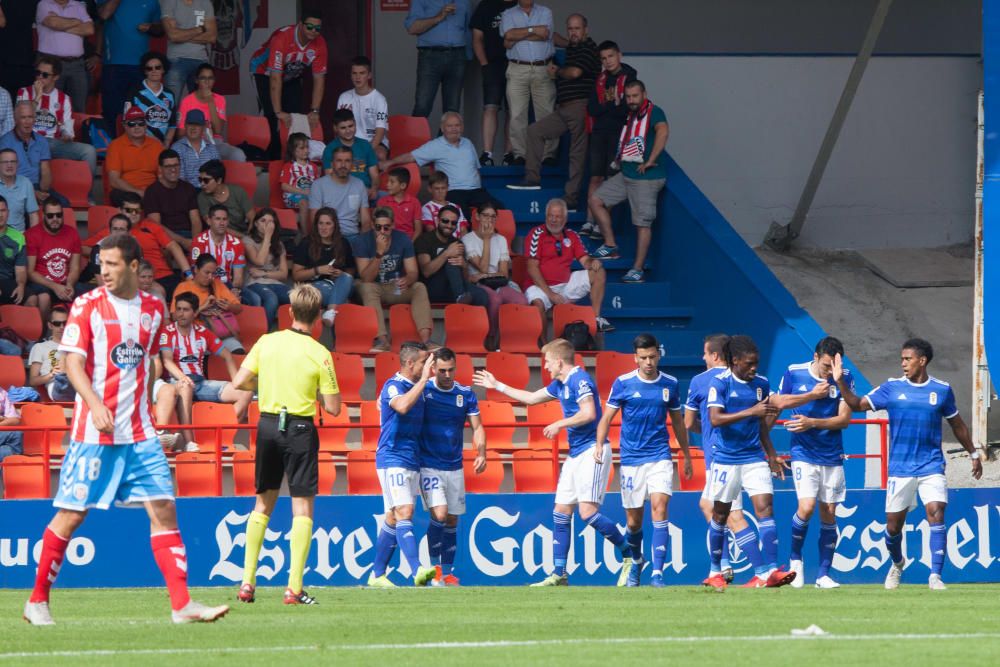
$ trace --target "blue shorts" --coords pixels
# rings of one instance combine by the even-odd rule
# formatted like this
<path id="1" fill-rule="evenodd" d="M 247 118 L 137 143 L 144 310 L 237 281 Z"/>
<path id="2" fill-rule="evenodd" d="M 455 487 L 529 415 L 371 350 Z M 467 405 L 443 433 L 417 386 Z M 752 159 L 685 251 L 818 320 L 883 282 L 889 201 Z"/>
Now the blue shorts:
<path id="1" fill-rule="evenodd" d="M 203 380 L 201 381 L 195 381 L 194 394 L 194 400 L 204 402 L 213 402 L 217 403 L 221 402 L 221 393 L 228 382 L 215 380 Z"/>
<path id="2" fill-rule="evenodd" d="M 139 443 L 124 445 L 101 445 L 71 441 L 68 451 L 63 461 L 58 490 L 53 503 L 55 507 L 81 511 L 92 508 L 108 509 L 112 503 L 129 504 L 161 499 L 174 500 L 173 483 L 168 462 L 157 437 Z"/>

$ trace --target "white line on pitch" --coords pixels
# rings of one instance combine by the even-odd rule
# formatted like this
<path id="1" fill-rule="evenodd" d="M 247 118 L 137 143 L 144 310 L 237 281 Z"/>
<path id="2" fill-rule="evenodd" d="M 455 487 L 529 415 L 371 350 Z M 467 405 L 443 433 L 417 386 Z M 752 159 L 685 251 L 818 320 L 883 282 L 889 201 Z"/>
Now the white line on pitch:
<path id="1" fill-rule="evenodd" d="M 314 645 L 285 646 L 121 649 L 102 649 L 75 651 L 14 652 L 0 654 L 0 659 L 119 656 L 134 655 L 166 655 L 245 652 L 324 651 L 356 651 L 446 649 L 476 649 L 613 644 L 660 644 L 714 642 L 829 641 L 882 641 L 915 640 L 1000 639 L 1000 632 L 994 633 L 924 633 L 832 634 L 812 636 L 772 635 L 748 636 L 708 636 L 588 638 L 569 639 L 521 640 L 507 640 L 468 642 L 443 642 L 380 644 Z"/>

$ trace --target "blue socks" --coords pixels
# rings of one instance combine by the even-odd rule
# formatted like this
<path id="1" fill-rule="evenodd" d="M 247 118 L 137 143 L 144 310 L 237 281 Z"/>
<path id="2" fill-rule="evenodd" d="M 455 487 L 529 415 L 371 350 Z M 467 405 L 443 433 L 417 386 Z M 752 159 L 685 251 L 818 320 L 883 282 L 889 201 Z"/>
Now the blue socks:
<path id="1" fill-rule="evenodd" d="M 887 530 L 885 533 L 885 544 L 893 563 L 900 563 L 903 561 L 902 548 L 902 532 L 892 536 Z"/>
<path id="2" fill-rule="evenodd" d="M 429 522 L 427 533 L 428 550 L 431 564 L 435 565 L 441 562 L 443 531 L 446 525 L 437 521 L 432 518 Z"/>
<path id="3" fill-rule="evenodd" d="M 711 564 L 710 573 L 717 573 L 721 571 L 721 562 L 725 540 L 726 526 L 718 524 L 713 518 L 709 525 L 709 541 Z M 656 538 L 654 530 L 654 543 Z"/>
<path id="4" fill-rule="evenodd" d="M 758 545 L 757 536 L 749 526 L 735 534 L 735 542 L 746 555 L 755 569 L 755 574 L 762 575 L 766 573 L 769 568 L 766 563 L 764 563 L 760 549 Z M 763 535 L 763 521 L 759 524 Z M 713 547 L 713 567 L 715 557 Z M 725 527 L 719 526 L 720 532 Z M 712 530 L 717 525 L 713 523 Z"/>
<path id="5" fill-rule="evenodd" d="M 758 520 L 758 526 L 760 535 L 760 539 L 763 550 L 763 560 L 768 569 L 775 569 L 777 566 L 777 560 L 778 540 L 775 521 L 772 516 Z"/>
<path id="6" fill-rule="evenodd" d="M 792 515 L 791 526 L 790 555 L 790 560 L 802 560 L 802 550 L 808 529 L 808 521 L 801 519 L 797 512 Z"/>
<path id="7" fill-rule="evenodd" d="M 553 553 L 554 573 L 561 576 L 566 574 L 566 567 L 571 537 L 570 524 L 571 518 L 569 515 L 558 512 L 553 512 Z"/>
<path id="8" fill-rule="evenodd" d="M 821 523 L 821 527 L 819 535 L 819 561 L 816 575 L 817 579 L 828 575 L 829 571 L 836 548 L 838 536 L 836 523 L 831 524 Z"/>
<path id="9" fill-rule="evenodd" d="M 396 527 L 384 523 L 377 536 L 375 556 L 373 567 L 373 572 L 376 577 L 381 577 L 385 574 L 388 564 L 391 559 L 396 547 Z"/>
<path id="10" fill-rule="evenodd" d="M 452 573 L 457 547 L 457 526 L 444 526 L 441 544 L 441 563 L 442 573 L 445 575 Z"/>
<path id="11" fill-rule="evenodd" d="M 730 531 L 725 527 L 723 527 L 723 537 L 722 554 L 720 564 L 721 569 L 723 570 L 731 568 L 729 557 Z"/>
<path id="12" fill-rule="evenodd" d="M 598 532 L 604 535 L 610 541 L 620 548 L 626 540 L 614 522 L 597 511 L 585 521 Z M 627 548 L 623 550 L 624 557 L 631 557 L 630 549 Z"/>
<path id="13" fill-rule="evenodd" d="M 396 533 L 397 543 L 411 569 L 413 575 L 415 576 L 420 566 L 418 548 L 413 529 L 412 521 L 408 520 L 397 521 L 396 528 Z"/>
<path id="14" fill-rule="evenodd" d="M 944 563 L 946 543 L 947 538 L 946 527 L 944 523 L 930 525 L 930 536 L 929 543 L 931 554 L 931 570 L 932 574 L 941 575 Z"/>
<path id="15" fill-rule="evenodd" d="M 665 520 L 663 521 L 653 521 L 653 530 L 651 550 L 652 552 L 652 570 L 653 574 L 662 573 L 663 568 L 669 548 L 669 521 Z"/>
<path id="16" fill-rule="evenodd" d="M 643 558 L 643 551 L 642 547 L 643 537 L 643 532 L 641 528 L 636 532 L 632 533 L 630 529 L 626 529 L 625 539 L 632 553 L 632 557 L 635 562 L 642 562 Z"/>

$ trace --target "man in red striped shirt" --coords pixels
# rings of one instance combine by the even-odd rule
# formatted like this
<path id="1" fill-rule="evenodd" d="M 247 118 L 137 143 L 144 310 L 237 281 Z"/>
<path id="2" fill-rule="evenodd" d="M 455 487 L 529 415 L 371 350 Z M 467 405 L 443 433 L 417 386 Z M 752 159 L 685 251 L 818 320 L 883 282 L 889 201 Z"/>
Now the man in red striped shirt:
<path id="1" fill-rule="evenodd" d="M 77 395 L 69 449 L 63 461 L 58 491 L 53 504 L 59 509 L 44 533 L 34 589 L 24 608 L 24 619 L 35 625 L 54 625 L 49 608 L 49 592 L 61 567 L 69 541 L 91 508 L 107 509 L 112 502 L 144 504 L 150 519 L 150 537 L 154 558 L 167 583 L 174 623 L 211 622 L 228 613 L 228 606 L 209 607 L 192 600 L 188 592 L 186 550 L 178 529 L 170 468 L 158 440 L 149 407 L 148 394 L 152 356 L 160 351 L 159 339 L 167 318 L 163 302 L 138 289 L 138 266 L 141 250 L 133 236 L 120 234 L 107 237 L 100 245 L 101 275 L 104 285 L 75 300 L 59 349 L 67 354 L 63 363 Z"/>

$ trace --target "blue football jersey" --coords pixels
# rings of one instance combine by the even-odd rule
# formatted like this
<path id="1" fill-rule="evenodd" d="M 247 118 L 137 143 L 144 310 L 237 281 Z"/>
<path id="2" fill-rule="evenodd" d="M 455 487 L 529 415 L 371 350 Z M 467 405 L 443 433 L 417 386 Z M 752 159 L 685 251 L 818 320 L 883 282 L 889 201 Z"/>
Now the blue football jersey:
<path id="1" fill-rule="evenodd" d="M 463 466 L 464 428 L 468 415 L 479 415 L 477 397 L 470 387 L 455 383 L 449 391 L 440 389 L 433 378 L 427 383 L 424 393 L 424 419 L 420 442 L 420 467 L 451 471 L 462 470 Z"/>
<path id="2" fill-rule="evenodd" d="M 887 410 L 889 417 L 889 432 L 890 437 L 888 471 L 889 476 L 910 477 L 945 473 L 945 462 L 942 450 L 942 418 L 949 419 L 958 415 L 954 394 L 949 384 L 931 377 L 924 384 L 914 384 L 904 377 L 889 379 L 865 396 L 874 410 Z"/>
<path id="3" fill-rule="evenodd" d="M 729 425 L 716 428 L 713 443 L 713 461 L 729 465 L 744 464 L 766 461 L 766 456 L 761 444 L 759 418 L 753 417 Z M 737 413 L 752 407 L 770 395 L 770 386 L 766 377 L 758 375 L 748 382 L 740 381 L 730 370 L 712 379 L 709 385 L 707 400 L 708 407 L 720 407 L 727 413 Z"/>
<path id="4" fill-rule="evenodd" d="M 791 434 L 791 455 L 793 461 L 800 461 L 818 465 L 842 465 L 844 452 L 843 447 L 842 430 L 820 429 L 811 429 L 804 432 Z M 822 380 L 811 373 L 811 362 L 790 365 L 784 374 L 779 384 L 778 393 L 792 395 L 808 393 Z M 838 414 L 842 398 L 838 386 L 831 381 L 828 395 L 822 399 L 814 400 L 791 410 L 793 415 L 800 415 L 820 419 L 835 418 Z M 849 371 L 844 368 L 844 378 L 849 387 L 854 391 L 854 380 Z"/>
<path id="5" fill-rule="evenodd" d="M 548 394 L 559 401 L 562 407 L 565 419 L 575 415 L 579 410 L 579 401 L 587 397 L 593 398 L 595 409 L 595 421 L 567 429 L 570 456 L 576 456 L 596 444 L 596 427 L 602 416 L 601 405 L 595 382 L 588 373 L 579 367 L 574 367 L 569 373 L 565 382 L 555 379 L 545 388 Z"/>
<path id="6" fill-rule="evenodd" d="M 704 455 L 706 470 L 710 468 L 712 463 L 712 457 L 713 439 L 715 435 L 715 430 L 711 423 L 707 401 L 709 386 L 712 379 L 729 371 L 723 367 L 716 367 L 705 371 L 693 377 L 689 385 L 687 400 L 685 404 L 685 410 L 695 411 L 699 413 L 701 443 Z"/>
<path id="7" fill-rule="evenodd" d="M 620 376 L 614 381 L 607 403 L 607 407 L 622 410 L 622 422 L 620 442 L 621 465 L 631 466 L 671 459 L 669 436 L 666 424 L 668 410 L 679 410 L 678 383 L 676 378 L 661 372 L 655 380 L 648 381 L 641 378 L 637 370 Z"/>
<path id="8" fill-rule="evenodd" d="M 422 395 L 406 414 L 399 414 L 389 405 L 392 399 L 406 393 L 413 387 L 414 383 L 397 373 L 384 384 L 379 396 L 379 404 L 381 429 L 376 452 L 376 468 L 398 467 L 410 470 L 419 470 L 419 449 L 424 416 L 424 400 Z"/>

